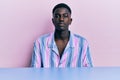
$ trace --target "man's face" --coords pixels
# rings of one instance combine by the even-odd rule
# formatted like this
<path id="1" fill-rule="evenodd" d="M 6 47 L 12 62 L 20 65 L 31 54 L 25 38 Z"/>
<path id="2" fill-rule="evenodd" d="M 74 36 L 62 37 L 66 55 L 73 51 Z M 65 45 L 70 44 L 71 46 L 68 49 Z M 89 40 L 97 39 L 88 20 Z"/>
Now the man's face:
<path id="1" fill-rule="evenodd" d="M 52 19 L 54 26 L 55 24 L 55 29 L 60 30 L 68 30 L 68 28 L 72 21 L 71 15 L 69 11 L 65 8 L 57 8 L 53 14 L 53 19 Z"/>

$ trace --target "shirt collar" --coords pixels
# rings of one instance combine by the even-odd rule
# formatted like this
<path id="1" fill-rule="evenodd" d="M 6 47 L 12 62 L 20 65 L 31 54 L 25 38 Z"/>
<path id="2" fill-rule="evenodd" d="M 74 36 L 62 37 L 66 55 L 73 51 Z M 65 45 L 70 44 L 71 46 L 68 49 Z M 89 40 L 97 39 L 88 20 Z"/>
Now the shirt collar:
<path id="1" fill-rule="evenodd" d="M 54 32 L 53 32 L 49 34 L 51 35 L 50 36 L 48 40 L 48 47 L 51 48 L 56 48 L 57 47 L 55 41 L 54 36 Z M 74 38 L 75 40 L 74 35 L 71 31 L 70 33 L 70 38 L 66 47 L 69 47 L 74 48 L 75 47 L 75 43 L 74 40 L 75 42 Z"/>

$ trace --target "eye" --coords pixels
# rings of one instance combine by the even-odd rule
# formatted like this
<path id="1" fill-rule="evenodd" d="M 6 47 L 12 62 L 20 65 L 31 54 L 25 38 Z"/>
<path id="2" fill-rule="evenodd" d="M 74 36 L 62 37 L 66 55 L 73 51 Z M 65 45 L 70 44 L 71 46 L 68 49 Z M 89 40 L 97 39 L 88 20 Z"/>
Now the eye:
<path id="1" fill-rule="evenodd" d="M 68 14 L 67 13 L 62 16 L 67 17 L 68 17 Z"/>
<path id="2" fill-rule="evenodd" d="M 59 14 L 54 14 L 56 15 L 53 17 L 58 18 L 61 16 Z"/>

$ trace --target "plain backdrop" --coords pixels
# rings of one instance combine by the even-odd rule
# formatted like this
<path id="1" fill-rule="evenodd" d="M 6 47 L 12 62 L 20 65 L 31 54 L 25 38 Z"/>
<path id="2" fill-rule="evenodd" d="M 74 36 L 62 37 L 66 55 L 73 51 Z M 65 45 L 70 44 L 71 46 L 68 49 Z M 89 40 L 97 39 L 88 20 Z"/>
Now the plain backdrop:
<path id="1" fill-rule="evenodd" d="M 93 64 L 96 67 L 101 66 L 99 67 L 112 66 L 120 66 L 120 0 L 0 0 L 0 67 L 6 68 L 25 67 L 29 67 L 30 62 L 33 48 L 33 44 L 36 39 L 43 34 L 50 32 L 54 30 L 54 27 L 51 20 L 52 18 L 52 10 L 55 5 L 59 3 L 63 2 L 67 4 L 71 7 L 72 11 L 72 15 L 73 21 L 71 25 L 70 26 L 70 30 L 75 33 L 79 34 L 87 39 L 90 45 L 91 54 L 92 58 Z"/>

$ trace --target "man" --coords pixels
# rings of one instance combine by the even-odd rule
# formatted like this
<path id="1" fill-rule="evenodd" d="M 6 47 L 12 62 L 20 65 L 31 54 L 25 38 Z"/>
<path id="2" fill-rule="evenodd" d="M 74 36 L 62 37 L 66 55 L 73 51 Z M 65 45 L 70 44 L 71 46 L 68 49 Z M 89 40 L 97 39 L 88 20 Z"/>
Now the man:
<path id="1" fill-rule="evenodd" d="M 69 6 L 63 3 L 61 3 L 57 5 L 53 8 L 53 16 L 52 21 L 55 27 L 55 31 L 51 33 L 47 34 L 44 35 L 37 39 L 34 44 L 34 50 L 33 52 L 31 66 L 34 67 L 38 68 L 42 67 L 46 68 L 55 67 L 92 67 L 91 57 L 90 56 L 88 42 L 82 37 L 76 34 L 74 34 L 70 31 L 69 30 L 69 25 L 70 25 L 72 21 L 71 14 L 71 10 Z"/>

